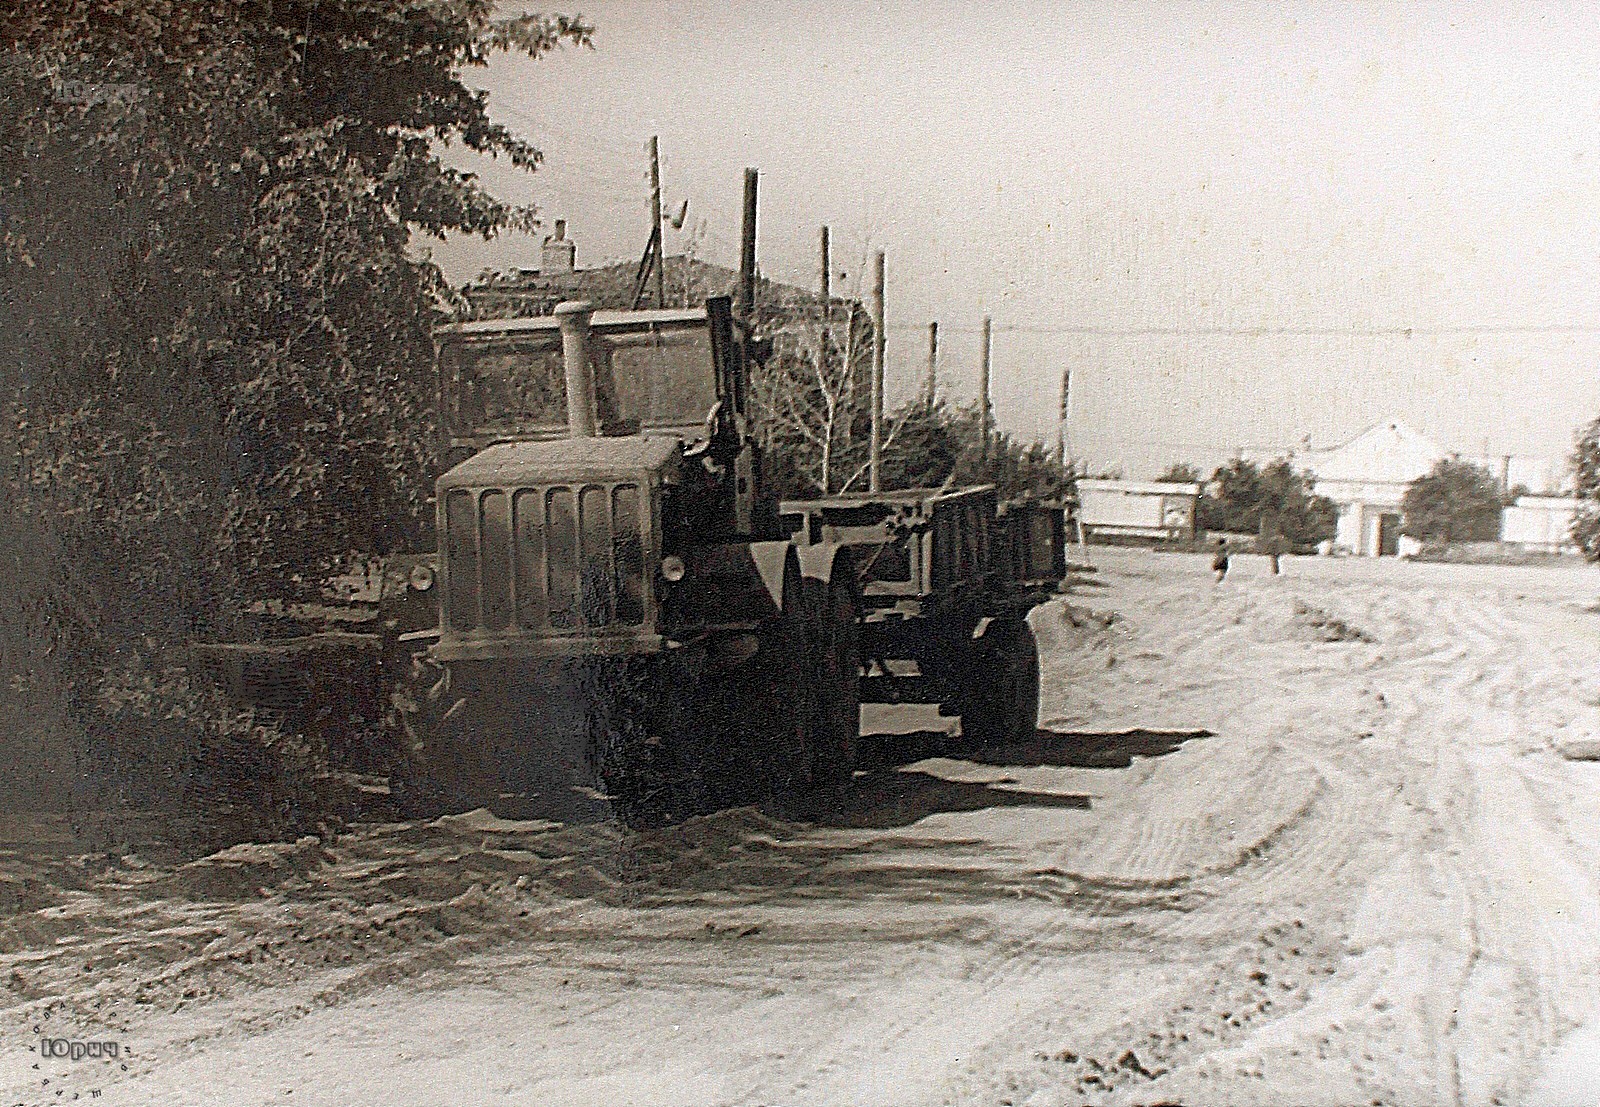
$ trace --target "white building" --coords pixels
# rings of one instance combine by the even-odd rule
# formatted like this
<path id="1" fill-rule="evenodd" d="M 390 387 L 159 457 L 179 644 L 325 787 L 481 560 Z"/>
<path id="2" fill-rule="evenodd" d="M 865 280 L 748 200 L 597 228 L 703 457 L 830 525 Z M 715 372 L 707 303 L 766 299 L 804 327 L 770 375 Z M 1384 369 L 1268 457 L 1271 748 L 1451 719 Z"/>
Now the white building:
<path id="1" fill-rule="evenodd" d="M 1195 514 L 1201 486 L 1195 483 L 1125 481 L 1121 480 L 1081 479 L 1077 483 L 1079 517 L 1086 538 L 1111 538 L 1118 537 L 1183 541 L 1192 540 L 1195 534 Z"/>
<path id="2" fill-rule="evenodd" d="M 1390 556 L 1400 553 L 1401 501 L 1410 483 L 1429 472 L 1437 462 L 1449 456 L 1424 435 L 1395 418 L 1373 425 L 1345 445 L 1308 454 L 1303 460 L 1315 476 L 1313 491 L 1334 501 L 1339 510 L 1334 548 L 1366 556 Z"/>
<path id="3" fill-rule="evenodd" d="M 1571 497 L 1527 495 L 1519 497 L 1514 504 L 1503 509 L 1501 532 L 1502 541 L 1530 550 L 1557 552 L 1576 549 L 1571 537 L 1571 528 L 1579 507 L 1578 499 Z"/>

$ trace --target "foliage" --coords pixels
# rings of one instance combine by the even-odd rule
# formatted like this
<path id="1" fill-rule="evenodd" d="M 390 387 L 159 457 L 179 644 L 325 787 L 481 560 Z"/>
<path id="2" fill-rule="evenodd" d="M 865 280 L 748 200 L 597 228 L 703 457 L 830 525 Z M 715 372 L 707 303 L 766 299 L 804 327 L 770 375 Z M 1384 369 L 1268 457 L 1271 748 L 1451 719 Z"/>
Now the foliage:
<path id="1" fill-rule="evenodd" d="M 1596 418 L 1580 430 L 1571 460 L 1574 473 L 1576 495 L 1579 501 L 1579 508 L 1573 522 L 1571 537 L 1590 561 L 1600 561 L 1600 418 Z"/>
<path id="2" fill-rule="evenodd" d="M 866 364 L 872 341 L 872 323 L 864 313 L 852 310 L 840 326 L 824 333 L 821 327 L 775 316 L 764 323 L 785 335 L 753 384 L 755 420 L 768 464 L 768 475 L 785 498 L 864 490 L 869 479 L 870 425 L 870 370 Z M 1058 460 L 1042 443 L 1022 443 L 991 427 L 987 459 L 981 447 L 978 406 L 952 407 L 943 401 L 916 397 L 885 416 L 881 479 L 885 488 L 938 487 L 949 481 L 954 484 L 994 483 L 1003 496 L 1062 497 L 1068 480 Z"/>
<path id="3" fill-rule="evenodd" d="M 1205 484 L 1205 478 L 1195 466 L 1187 463 L 1172 463 L 1155 479 L 1159 482 L 1182 483 Z"/>
<path id="4" fill-rule="evenodd" d="M 1262 492 L 1260 470 L 1252 463 L 1239 457 L 1214 471 L 1209 488 L 1197 507 L 1197 523 L 1202 529 L 1238 533 L 1254 533 L 1259 525 Z"/>
<path id="5" fill-rule="evenodd" d="M 1214 471 L 1209 488 L 1198 506 L 1198 524 L 1202 529 L 1238 533 L 1251 533 L 1290 547 L 1309 547 L 1334 537 L 1337 511 L 1331 500 L 1311 493 L 1311 477 L 1295 468 L 1288 459 L 1276 459 L 1262 468 L 1242 458 L 1236 458 Z"/>
<path id="6" fill-rule="evenodd" d="M 751 381 L 755 424 L 765 455 L 775 462 L 772 475 L 784 494 L 806 495 L 847 490 L 866 481 L 870 434 L 870 369 L 865 364 L 871 344 L 871 321 L 853 308 L 842 325 L 825 327 L 815 321 L 799 322 L 774 316 L 761 320 L 761 330 L 780 334 L 772 354 Z"/>
<path id="7" fill-rule="evenodd" d="M 1442 459 L 1426 474 L 1409 485 L 1402 499 L 1403 533 L 1427 543 L 1492 541 L 1500 537 L 1502 496 L 1498 483 L 1491 473 L 1481 466 L 1454 459 Z"/>
<path id="8" fill-rule="evenodd" d="M 438 159 L 436 145 L 457 143 L 532 170 L 539 151 L 488 118 L 485 95 L 461 84 L 461 71 L 504 49 L 538 56 L 562 44 L 587 44 L 590 28 L 569 17 L 497 16 L 492 0 L 57 0 L 0 14 L 0 92 L 10 109 L 0 119 L 0 295 L 15 326 L 0 369 L 9 489 L 55 552 L 57 622 L 85 629 L 67 647 L 81 712 L 109 717 L 94 693 L 112 658 L 165 672 L 168 648 L 192 635 L 222 634 L 241 597 L 309 595 L 340 561 L 405 541 L 422 522 L 433 463 L 430 331 L 447 290 L 436 268 L 407 254 L 412 232 L 492 235 L 532 225 L 533 212 L 503 204 Z M 157 715 L 176 686 L 167 681 L 142 692 Z"/>
<path id="9" fill-rule="evenodd" d="M 942 407 L 936 414 L 944 418 L 962 447 L 950 478 L 954 484 L 990 483 L 995 485 L 1003 498 L 1030 496 L 1047 499 L 1065 499 L 1073 484 L 1055 452 L 1039 442 L 1024 443 L 1007 433 L 991 429 L 987 452 L 980 449 L 980 411 L 974 403 L 947 413 Z M 923 483 L 936 483 L 926 478 Z"/>

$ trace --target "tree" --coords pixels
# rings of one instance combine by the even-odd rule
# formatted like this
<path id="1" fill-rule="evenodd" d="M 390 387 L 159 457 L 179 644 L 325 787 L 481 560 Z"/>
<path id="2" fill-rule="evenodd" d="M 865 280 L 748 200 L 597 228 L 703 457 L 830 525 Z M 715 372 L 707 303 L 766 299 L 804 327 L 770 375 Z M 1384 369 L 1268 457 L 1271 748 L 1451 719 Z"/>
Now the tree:
<path id="1" fill-rule="evenodd" d="M 1209 488 L 1198 505 L 1197 522 L 1200 527 L 1207 530 L 1235 533 L 1254 533 L 1259 525 L 1262 492 L 1260 470 L 1251 462 L 1237 457 L 1214 471 Z"/>
<path id="2" fill-rule="evenodd" d="M 1571 537 L 1590 561 L 1600 561 L 1600 418 L 1596 418 L 1580 430 L 1571 460 L 1574 473 L 1574 486 L 1579 505 L 1571 530 Z"/>
<path id="3" fill-rule="evenodd" d="M 1295 469 L 1287 459 L 1277 459 L 1261 470 L 1260 518 L 1257 523 L 1257 533 L 1266 538 L 1276 538 L 1292 547 L 1313 546 L 1335 535 L 1337 506 L 1326 497 L 1313 495 L 1310 491 L 1311 482 L 1307 475 Z"/>
<path id="4" fill-rule="evenodd" d="M 1187 463 L 1173 463 L 1156 478 L 1157 482 L 1200 484 L 1205 484 L 1205 478 L 1196 467 Z"/>
<path id="5" fill-rule="evenodd" d="M 873 339 L 871 318 L 852 306 L 842 323 L 825 334 L 820 324 L 773 308 L 764 313 L 759 327 L 780 336 L 772 355 L 752 383 L 753 406 L 770 480 L 781 496 L 792 498 L 864 490 L 868 480 L 871 418 L 868 355 Z M 993 483 L 1002 496 L 1062 497 L 1069 482 L 1058 458 L 1042 443 L 1022 443 L 991 428 L 987 458 L 980 447 L 979 414 L 976 404 L 957 407 L 919 395 L 886 414 L 882 451 L 882 479 L 886 488 L 937 487 L 946 484 Z"/>
<path id="6" fill-rule="evenodd" d="M 773 474 L 783 495 L 809 495 L 847 490 L 865 477 L 867 467 L 866 449 L 870 419 L 870 381 L 862 369 L 872 342 L 872 321 L 852 306 L 842 327 L 825 328 L 817 321 L 786 318 L 775 310 L 760 321 L 762 330 L 779 333 L 773 352 L 752 382 L 753 407 L 764 453 L 775 462 Z"/>
<path id="7" fill-rule="evenodd" d="M 1207 530 L 1252 534 L 1293 547 L 1309 547 L 1334 536 L 1337 513 L 1335 505 L 1325 497 L 1312 495 L 1309 475 L 1296 470 L 1288 459 L 1278 459 L 1262 467 L 1238 457 L 1214 471 L 1207 494 L 1200 499 L 1198 525 Z"/>
<path id="8" fill-rule="evenodd" d="M 438 159 L 432 144 L 456 142 L 532 170 L 540 153 L 486 116 L 486 96 L 460 84 L 460 70 L 503 48 L 538 56 L 562 42 L 588 42 L 588 27 L 564 17 L 495 18 L 491 0 L 331 0 L 244 5 L 227 0 L 67 0 L 9 16 L 2 27 L 17 62 L 6 71 L 8 122 L 1 147 L 8 208 L 7 297 L 31 325 L 33 347 L 14 368 L 29 489 L 116 551 L 131 537 L 143 556 L 138 577 L 167 592 L 184 575 L 171 560 L 173 539 L 202 566 L 199 593 L 231 592 L 233 574 L 251 591 L 305 592 L 348 551 L 381 548 L 419 518 L 431 475 L 431 331 L 445 289 L 435 267 L 407 256 L 411 232 L 492 234 L 530 225 L 534 213 L 503 204 Z M 69 74 L 83 87 L 127 90 L 118 102 L 81 104 L 59 92 Z M 193 613 L 206 599 L 197 594 L 165 609 Z"/>
<path id="9" fill-rule="evenodd" d="M 1492 474 L 1483 467 L 1455 459 L 1442 459 L 1426 474 L 1409 485 L 1402 499 L 1403 533 L 1424 542 L 1439 543 L 1496 540 L 1500 535 L 1502 501 L 1501 489 Z"/>
<path id="10" fill-rule="evenodd" d="M 460 74 L 503 49 L 539 56 L 561 45 L 589 43 L 588 25 L 562 16 L 497 16 L 493 0 L 60 0 L 8 7 L 0 17 L 0 93 L 9 108 L 0 118 L 0 297 L 12 326 L 0 360 L 7 507 L 49 540 L 55 625 L 75 629 L 67 653 L 80 717 L 129 701 L 116 686 L 152 672 L 161 688 L 179 688 L 177 646 L 191 636 L 225 633 L 243 598 L 310 598 L 341 561 L 406 541 L 424 526 L 433 465 L 431 330 L 449 293 L 436 267 L 409 254 L 412 233 L 494 235 L 531 226 L 535 213 L 503 203 L 439 159 L 436 145 L 456 143 L 533 170 L 540 152 L 487 117 L 486 94 L 466 88 Z"/>

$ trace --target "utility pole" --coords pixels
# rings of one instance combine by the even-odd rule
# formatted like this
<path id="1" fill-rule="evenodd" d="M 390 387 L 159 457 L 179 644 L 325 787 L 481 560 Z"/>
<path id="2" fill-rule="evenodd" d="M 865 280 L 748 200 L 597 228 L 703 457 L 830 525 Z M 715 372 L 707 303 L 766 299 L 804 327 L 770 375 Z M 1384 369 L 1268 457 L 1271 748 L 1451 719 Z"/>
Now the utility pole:
<path id="1" fill-rule="evenodd" d="M 825 307 L 831 306 L 831 257 L 830 230 L 828 226 L 824 225 L 820 227 L 820 272 L 819 291 Z"/>
<path id="2" fill-rule="evenodd" d="M 688 238 L 682 275 L 681 307 L 687 308 L 690 304 L 692 290 L 691 283 L 698 242 L 705 232 L 706 228 L 705 220 L 701 219 L 696 222 Z"/>
<path id="3" fill-rule="evenodd" d="M 1064 369 L 1062 374 L 1058 426 L 1058 461 L 1064 472 L 1067 464 L 1066 450 L 1068 437 L 1070 391 L 1070 369 Z"/>
<path id="4" fill-rule="evenodd" d="M 983 316 L 980 358 L 979 398 L 980 444 L 980 462 L 986 464 L 989 457 L 991 410 L 990 394 L 991 390 L 991 373 L 992 323 L 990 315 Z"/>
<path id="5" fill-rule="evenodd" d="M 657 136 L 652 136 L 649 141 L 652 222 L 655 249 L 654 289 L 655 305 L 658 309 L 665 307 L 664 278 L 664 242 L 662 212 L 662 201 Z"/>
<path id="6" fill-rule="evenodd" d="M 824 368 L 827 363 L 832 314 L 831 289 L 831 254 L 830 231 L 829 226 L 823 225 L 820 229 L 820 273 L 819 288 L 822 305 L 822 322 L 820 334 L 819 355 L 820 363 Z"/>
<path id="7" fill-rule="evenodd" d="M 881 488 L 881 468 L 884 368 L 886 339 L 885 326 L 885 253 L 880 249 L 875 255 L 871 305 L 874 334 L 871 391 L 871 426 L 869 491 L 878 492 Z"/>
<path id="8" fill-rule="evenodd" d="M 924 396 L 926 408 L 931 412 L 935 404 L 936 396 L 936 381 L 938 346 L 938 321 L 930 321 L 928 331 L 928 349 Z"/>
<path id="9" fill-rule="evenodd" d="M 756 262 L 756 231 L 759 175 L 757 169 L 747 167 L 744 172 L 743 218 L 740 261 L 740 310 L 747 323 L 753 323 L 755 316 Z"/>

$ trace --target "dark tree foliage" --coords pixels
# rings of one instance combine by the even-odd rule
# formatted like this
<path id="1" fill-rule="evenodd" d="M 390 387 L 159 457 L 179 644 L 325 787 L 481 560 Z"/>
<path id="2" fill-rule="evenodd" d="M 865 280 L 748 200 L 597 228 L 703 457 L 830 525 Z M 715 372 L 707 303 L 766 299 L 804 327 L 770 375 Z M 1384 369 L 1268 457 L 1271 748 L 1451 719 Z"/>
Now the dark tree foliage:
<path id="1" fill-rule="evenodd" d="M 1278 459 L 1262 467 L 1238 457 L 1214 471 L 1208 491 L 1199 503 L 1198 525 L 1205 530 L 1254 534 L 1284 548 L 1306 548 L 1334 537 L 1337 511 L 1331 500 L 1311 493 L 1311 479 L 1286 459 Z"/>
<path id="2" fill-rule="evenodd" d="M 1194 466 L 1187 463 L 1173 463 L 1155 479 L 1159 482 L 1205 484 L 1205 479 L 1202 473 Z"/>
<path id="3" fill-rule="evenodd" d="M 952 408 L 941 400 L 931 405 L 921 398 L 907 403 L 885 421 L 893 428 L 883 454 L 882 481 L 886 489 L 994 484 L 1002 498 L 1031 497 L 1056 500 L 1065 497 L 1070 482 L 1054 453 L 1041 443 L 1024 443 L 991 427 L 987 456 L 981 446 L 979 409 L 976 404 Z"/>
<path id="4" fill-rule="evenodd" d="M 873 327 L 865 313 L 854 313 L 823 342 L 818 328 L 775 309 L 762 323 L 787 338 L 757 374 L 753 390 L 756 428 L 766 454 L 766 474 L 782 498 L 803 498 L 828 493 L 864 491 L 869 480 L 871 426 L 869 354 Z M 977 405 L 953 407 L 942 400 L 930 403 L 925 396 L 909 400 L 885 417 L 881 475 L 884 488 L 938 487 L 944 484 L 994 483 L 1003 496 L 1061 497 L 1067 482 L 1059 460 L 1041 443 L 1024 444 L 991 427 L 989 454 L 983 459 Z"/>
<path id="5" fill-rule="evenodd" d="M 1425 542 L 1436 543 L 1496 540 L 1500 535 L 1502 495 L 1498 482 L 1489 471 L 1481 466 L 1453 459 L 1442 459 L 1429 473 L 1410 483 L 1402 500 L 1403 533 Z"/>
<path id="6" fill-rule="evenodd" d="M 569 17 L 499 16 L 492 0 L 50 0 L 6 7 L 0 28 L 0 290 L 11 332 L 0 350 L 10 526 L 49 537 L 56 625 L 75 627 L 85 673 L 158 673 L 167 649 L 191 635 L 220 635 L 243 599 L 308 597 L 341 561 L 408 541 L 420 522 L 433 467 L 431 332 L 447 290 L 436 268 L 407 255 L 412 232 L 494 234 L 531 225 L 533 212 L 504 204 L 437 158 L 436 145 L 456 143 L 532 170 L 540 153 L 486 116 L 486 94 L 465 88 L 459 74 L 503 49 L 539 56 L 562 44 L 587 44 L 590 28 Z M 106 679 L 81 682 L 89 699 L 121 695 Z"/>
<path id="7" fill-rule="evenodd" d="M 1263 491 L 1260 471 L 1256 465 L 1241 458 L 1235 458 L 1214 471 L 1209 488 L 1198 505 L 1197 523 L 1206 530 L 1236 533 L 1253 533 L 1258 529 Z"/>
<path id="8" fill-rule="evenodd" d="M 1574 486 L 1580 507 L 1574 519 L 1571 534 L 1572 539 L 1590 561 L 1600 561 L 1600 417 L 1583 427 L 1578 435 L 1571 461 L 1574 474 Z"/>
<path id="9" fill-rule="evenodd" d="M 410 231 L 494 233 L 527 224 L 532 213 L 506 206 L 437 159 L 432 142 L 457 142 L 532 169 L 539 152 L 486 118 L 484 94 L 465 89 L 458 72 L 500 46 L 539 55 L 563 41 L 586 42 L 587 28 L 566 18 L 495 19 L 491 0 L 357 0 L 239 3 L 234 0 L 62 0 L 28 7 L 5 20 L 7 112 L 0 152 L 6 206 L 6 301 L 28 332 L 21 362 L 6 367 L 19 395 L 25 480 L 86 538 L 141 550 L 129 563 L 139 584 L 169 595 L 161 609 L 189 615 L 219 594 L 217 575 L 236 574 L 248 592 L 307 590 L 347 552 L 379 550 L 418 516 L 429 467 L 431 327 L 443 288 L 436 269 L 407 257 Z M 189 556 L 202 578 L 182 580 L 173 556 Z"/>

